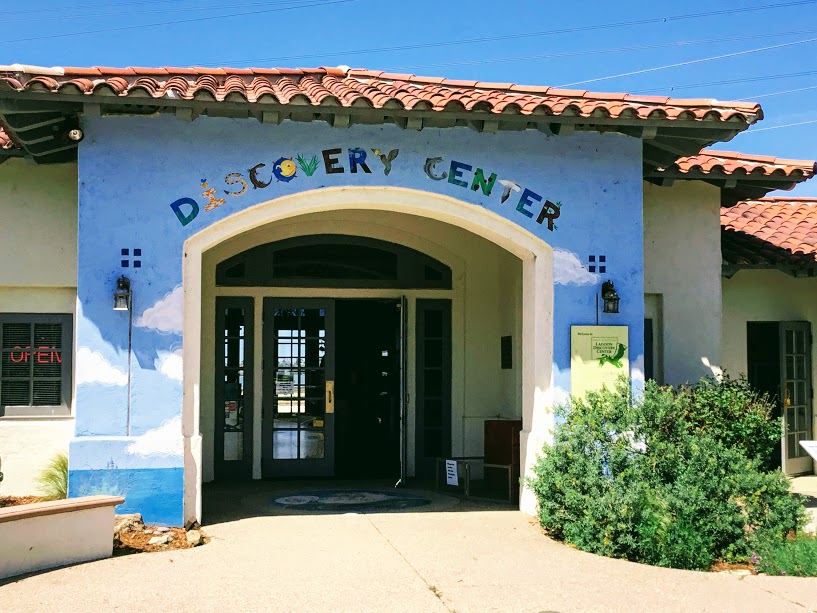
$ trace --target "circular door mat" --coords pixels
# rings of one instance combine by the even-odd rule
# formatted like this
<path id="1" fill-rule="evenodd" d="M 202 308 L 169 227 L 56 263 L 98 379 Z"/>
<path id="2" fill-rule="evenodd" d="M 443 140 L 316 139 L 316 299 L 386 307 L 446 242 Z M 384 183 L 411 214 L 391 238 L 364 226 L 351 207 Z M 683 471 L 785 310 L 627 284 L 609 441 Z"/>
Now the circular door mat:
<path id="1" fill-rule="evenodd" d="M 430 505 L 432 500 L 417 494 L 395 490 L 346 490 L 334 489 L 324 490 L 298 491 L 284 494 L 276 497 L 273 501 L 274 506 L 294 511 L 319 512 L 351 512 L 356 513 L 396 511 Z"/>

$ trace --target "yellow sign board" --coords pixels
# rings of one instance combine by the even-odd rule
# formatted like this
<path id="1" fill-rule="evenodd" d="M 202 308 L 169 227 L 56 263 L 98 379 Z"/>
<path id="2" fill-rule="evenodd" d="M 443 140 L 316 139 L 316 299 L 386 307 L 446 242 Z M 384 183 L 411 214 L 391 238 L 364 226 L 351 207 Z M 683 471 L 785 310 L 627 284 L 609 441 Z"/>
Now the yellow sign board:
<path id="1" fill-rule="evenodd" d="M 628 326 L 571 326 L 571 394 L 577 398 L 581 398 L 589 391 L 598 391 L 605 385 L 612 390 L 621 375 L 629 376 Z"/>

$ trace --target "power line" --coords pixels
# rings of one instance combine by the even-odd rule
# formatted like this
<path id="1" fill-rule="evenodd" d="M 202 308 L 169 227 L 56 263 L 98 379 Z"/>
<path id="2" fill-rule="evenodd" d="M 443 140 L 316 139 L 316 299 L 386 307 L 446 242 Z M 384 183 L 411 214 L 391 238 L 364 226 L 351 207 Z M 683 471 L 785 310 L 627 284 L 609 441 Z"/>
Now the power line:
<path id="1" fill-rule="evenodd" d="M 805 121 L 786 124 L 761 128 L 753 129 L 743 133 L 746 134 L 753 134 L 762 131 L 772 130 L 777 129 L 803 125 L 817 123 L 817 119 L 813 119 Z"/>
<path id="2" fill-rule="evenodd" d="M 817 85 L 815 85 L 806 87 L 775 92 L 741 98 L 736 99 L 736 101 L 753 101 L 758 99 L 780 95 L 805 91 L 810 90 L 817 89 Z"/>
<path id="3" fill-rule="evenodd" d="M 96 34 L 153 27 L 208 21 L 245 16 L 255 16 L 262 14 L 306 8 L 312 8 L 330 5 L 345 4 L 359 0 L 322 0 L 312 3 L 307 3 L 295 6 L 283 7 L 219 15 L 213 15 L 201 17 L 146 24 L 138 24 L 78 32 L 63 33 L 19 39 L 5 40 L 0 40 L 0 44 L 4 44 L 36 41 L 40 40 Z"/>
<path id="4" fill-rule="evenodd" d="M 117 17 L 137 15 L 155 15 L 159 13 L 172 13 L 208 10 L 231 9 L 237 9 L 258 6 L 268 6 L 273 3 L 277 6 L 303 3 L 304 0 L 281 0 L 277 2 L 257 2 L 238 4 L 206 6 L 208 7 L 197 6 L 160 8 L 152 10 L 130 11 L 118 11 L 114 13 L 78 13 L 73 12 L 69 15 L 53 15 L 53 11 L 49 11 L 50 15 L 34 17 L 38 22 L 52 20 L 82 19 L 98 17 Z M 21 17 L 19 13 L 15 13 L 15 17 L 11 18 L 5 17 L 2 23 L 21 22 L 31 21 L 31 17 Z M 106 5 L 112 8 L 123 5 Z"/>
<path id="5" fill-rule="evenodd" d="M 760 34 L 728 37 L 721 37 L 714 39 L 691 40 L 622 47 L 569 51 L 532 55 L 457 61 L 431 64 L 392 67 L 388 69 L 393 71 L 412 70 L 419 68 L 435 68 L 498 63 L 514 62 L 583 56 L 646 50 L 652 49 L 691 46 L 703 44 L 711 44 L 798 35 L 817 33 L 817 30 L 801 30 L 796 31 Z"/>
<path id="6" fill-rule="evenodd" d="M 817 41 L 817 37 L 803 40 L 736 52 L 672 64 L 635 71 L 590 79 L 560 85 L 557 87 L 566 87 L 615 79 L 618 78 L 637 75 L 690 65 L 754 53 L 809 43 Z"/>
<path id="7" fill-rule="evenodd" d="M 746 7 L 664 17 L 648 18 L 637 20 L 557 29 L 553 30 L 474 38 L 410 44 L 395 46 L 296 55 L 236 60 L 207 64 L 203 66 L 236 66 L 254 63 L 283 62 L 298 60 L 339 56 L 343 57 L 376 53 L 455 46 L 479 43 L 513 40 L 601 30 L 669 22 L 755 11 L 776 9 L 815 4 L 817 0 L 797 0 L 788 2 L 751 7 Z"/>
<path id="8" fill-rule="evenodd" d="M 659 87 L 635 90 L 634 93 L 670 92 L 681 89 L 687 89 L 701 87 L 708 87 L 741 83 L 750 82 L 809 76 L 817 74 L 817 70 L 792 73 L 776 74 L 715 81 L 666 87 Z"/>

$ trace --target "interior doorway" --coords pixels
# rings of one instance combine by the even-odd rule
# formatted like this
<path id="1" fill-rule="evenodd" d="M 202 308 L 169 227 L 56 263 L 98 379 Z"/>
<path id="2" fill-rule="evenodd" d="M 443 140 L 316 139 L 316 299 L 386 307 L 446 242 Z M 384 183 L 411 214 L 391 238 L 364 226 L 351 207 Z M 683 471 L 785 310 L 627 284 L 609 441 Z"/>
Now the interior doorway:
<path id="1" fill-rule="evenodd" d="M 406 335 L 402 324 L 403 300 L 399 299 L 264 298 L 262 469 L 264 477 L 392 478 L 396 481 L 405 474 L 405 423 L 404 384 Z"/>
<path id="2" fill-rule="evenodd" d="M 336 301 L 336 394 L 335 419 L 336 455 L 335 476 L 343 478 L 382 478 L 399 479 L 401 474 L 401 335 L 401 302 L 397 300 L 352 299 Z"/>

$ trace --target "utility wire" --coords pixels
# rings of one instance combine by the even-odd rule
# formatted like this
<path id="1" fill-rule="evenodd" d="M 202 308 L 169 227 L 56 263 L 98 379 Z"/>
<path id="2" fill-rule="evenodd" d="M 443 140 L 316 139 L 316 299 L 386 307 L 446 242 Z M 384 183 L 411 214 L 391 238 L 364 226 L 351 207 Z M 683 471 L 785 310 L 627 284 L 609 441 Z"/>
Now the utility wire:
<path id="1" fill-rule="evenodd" d="M 637 89 L 632 93 L 670 92 L 681 89 L 687 89 L 701 87 L 709 87 L 732 84 L 750 82 L 809 76 L 817 74 L 817 70 L 792 73 L 776 74 L 715 81 L 681 85 L 666 87 L 668 86 L 643 89 Z"/>
<path id="2" fill-rule="evenodd" d="M 772 130 L 777 129 L 803 125 L 817 123 L 817 119 L 813 119 L 805 121 L 786 124 L 761 128 L 753 129 L 743 133 L 744 134 L 753 134 L 762 131 Z"/>
<path id="3" fill-rule="evenodd" d="M 458 61 L 441 63 L 392 67 L 388 70 L 398 71 L 413 70 L 420 68 L 436 68 L 497 63 L 514 62 L 571 57 L 646 50 L 652 49 L 691 46 L 703 44 L 711 44 L 768 38 L 790 36 L 817 33 L 817 30 L 794 31 L 738 36 L 721 37 L 714 39 L 693 40 L 622 47 L 567 51 L 533 55 Z"/>
<path id="4" fill-rule="evenodd" d="M 296 6 L 282 7 L 219 15 L 215 15 L 145 24 L 138 24 L 78 32 L 61 33 L 18 39 L 0 40 L 0 44 L 17 43 L 94 34 L 113 32 L 153 27 L 217 20 L 245 16 L 256 16 L 261 14 L 309 8 L 350 3 L 359 0 L 324 0 L 313 3 L 309 3 Z"/>
<path id="5" fill-rule="evenodd" d="M 194 11 L 200 13 L 204 10 L 240 9 L 257 6 L 268 6 L 273 5 L 277 6 L 297 4 L 303 4 L 304 0 L 281 0 L 277 2 L 257 2 L 227 5 L 217 5 L 204 7 L 198 6 L 158 8 L 151 10 L 126 11 L 118 10 L 114 12 L 76 14 L 73 10 L 69 15 L 53 15 L 54 11 L 49 11 L 50 15 L 33 17 L 36 21 L 80 19 L 99 17 L 117 17 L 139 15 L 157 15 L 157 13 L 166 13 L 189 12 Z M 3 17 L 3 23 L 22 22 L 32 21 L 32 17 L 20 16 L 20 13 L 15 13 L 15 18 Z M 124 9 L 123 5 L 110 5 L 114 10 L 117 6 Z"/>
<path id="6" fill-rule="evenodd" d="M 810 90 L 817 89 L 817 85 L 815 85 L 806 87 L 775 92 L 752 96 L 741 98 L 736 99 L 736 101 L 752 101 L 763 98 L 799 92 Z"/>
<path id="7" fill-rule="evenodd" d="M 736 52 L 714 56 L 667 65 L 645 69 L 624 73 L 563 84 L 557 87 L 566 87 L 615 79 L 623 77 L 637 75 L 690 65 L 754 53 L 787 47 L 815 42 L 817 38 L 811 38 L 803 40 Z"/>
<path id="8" fill-rule="evenodd" d="M 649 18 L 623 22 L 616 22 L 586 26 L 581 26 L 544 31 L 432 42 L 410 44 L 395 46 L 317 53 L 226 61 L 217 63 L 203 64 L 203 66 L 236 66 L 254 63 L 283 62 L 287 61 L 340 56 L 341 57 L 378 53 L 454 46 L 488 42 L 504 41 L 601 30 L 669 22 L 755 11 L 776 9 L 815 4 L 817 0 L 798 0 L 782 3 L 750 7 L 745 7 L 663 17 Z"/>

